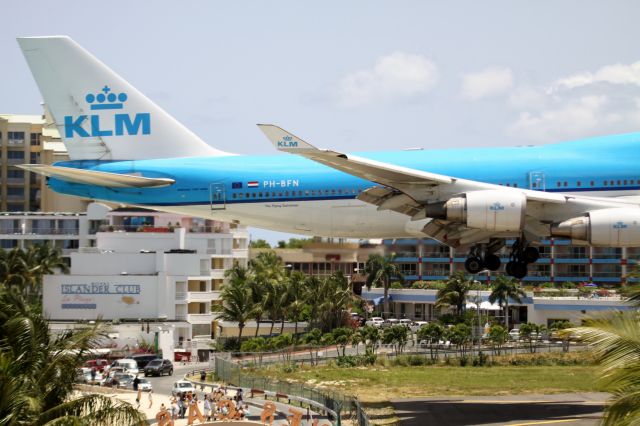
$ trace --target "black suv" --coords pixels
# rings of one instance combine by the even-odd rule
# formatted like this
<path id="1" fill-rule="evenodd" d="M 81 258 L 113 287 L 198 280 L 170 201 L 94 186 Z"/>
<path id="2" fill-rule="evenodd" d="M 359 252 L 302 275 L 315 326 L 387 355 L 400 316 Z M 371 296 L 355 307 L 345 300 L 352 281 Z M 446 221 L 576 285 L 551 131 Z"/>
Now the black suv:
<path id="1" fill-rule="evenodd" d="M 144 371 L 145 376 L 161 376 L 165 374 L 172 375 L 173 373 L 173 365 L 171 361 L 166 359 L 154 359 L 145 366 Z"/>

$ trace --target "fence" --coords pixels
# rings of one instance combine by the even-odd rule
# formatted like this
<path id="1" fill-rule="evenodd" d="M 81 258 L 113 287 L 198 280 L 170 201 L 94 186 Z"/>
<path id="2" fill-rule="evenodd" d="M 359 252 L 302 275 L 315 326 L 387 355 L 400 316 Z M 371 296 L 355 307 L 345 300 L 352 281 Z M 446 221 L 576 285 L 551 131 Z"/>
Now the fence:
<path id="1" fill-rule="evenodd" d="M 217 378 L 238 387 L 263 390 L 282 395 L 292 395 L 312 401 L 325 408 L 330 418 L 334 412 L 336 419 L 331 419 L 338 426 L 340 426 L 344 413 L 348 412 L 350 418 L 356 418 L 359 426 L 370 426 L 369 420 L 360 403 L 341 393 L 322 390 L 305 386 L 301 384 L 277 381 L 272 379 L 244 374 L 241 366 L 231 361 L 216 356 L 215 361 L 215 373 Z"/>

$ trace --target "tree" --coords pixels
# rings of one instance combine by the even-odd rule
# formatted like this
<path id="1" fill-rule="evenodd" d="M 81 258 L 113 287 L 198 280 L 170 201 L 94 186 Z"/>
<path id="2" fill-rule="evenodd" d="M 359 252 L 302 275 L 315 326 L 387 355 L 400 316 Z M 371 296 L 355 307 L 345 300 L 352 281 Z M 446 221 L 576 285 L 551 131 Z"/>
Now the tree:
<path id="1" fill-rule="evenodd" d="M 222 305 L 221 316 L 223 320 L 237 322 L 239 330 L 238 339 L 239 344 L 241 344 L 243 331 L 247 321 L 253 317 L 254 309 L 254 305 L 249 285 L 246 280 L 247 274 L 244 268 L 240 266 L 236 266 L 232 270 L 228 271 L 231 277 L 227 283 L 223 285 L 220 297 L 222 301 Z"/>
<path id="2" fill-rule="evenodd" d="M 391 344 L 394 348 L 394 352 L 398 355 L 402 353 L 405 346 L 408 340 L 408 329 L 403 325 L 394 325 L 394 326 L 387 328 L 383 331 L 382 341 L 386 344 Z"/>
<path id="3" fill-rule="evenodd" d="M 519 304 L 522 303 L 522 297 L 526 297 L 526 294 L 516 279 L 506 277 L 501 275 L 496 278 L 493 284 L 491 293 L 489 297 L 489 302 L 493 304 L 497 302 L 503 308 L 505 319 L 505 328 L 509 331 L 509 301 L 512 300 Z"/>
<path id="4" fill-rule="evenodd" d="M 509 333 L 505 328 L 498 324 L 494 324 L 489 328 L 488 337 L 492 345 L 493 350 L 495 354 L 500 355 L 502 346 L 508 341 L 509 337 Z"/>
<path id="5" fill-rule="evenodd" d="M 640 362 L 640 317 L 637 311 L 615 312 L 599 319 L 590 320 L 586 326 L 568 330 L 593 348 L 602 369 L 601 376 L 612 397 L 606 406 L 602 424 L 606 426 L 625 426 L 636 425 L 640 423 Z"/>
<path id="6" fill-rule="evenodd" d="M 378 343 L 381 338 L 381 333 L 379 328 L 371 326 L 365 326 L 360 329 L 360 333 L 365 344 L 365 349 L 367 353 L 375 354 L 377 350 Z"/>
<path id="7" fill-rule="evenodd" d="M 253 301 L 257 298 L 258 294 L 262 296 L 259 305 L 256 306 L 254 313 L 260 311 L 260 316 L 264 313 L 268 313 L 271 324 L 270 334 L 273 334 L 273 328 L 276 320 L 280 319 L 282 312 L 281 298 L 283 294 L 282 283 L 285 277 L 285 269 L 281 257 L 280 259 L 274 251 L 267 251 L 259 253 L 254 260 L 253 258 L 249 263 L 249 267 L 253 272 L 255 279 L 255 286 L 252 286 L 253 292 Z"/>
<path id="8" fill-rule="evenodd" d="M 340 327 L 333 330 L 332 335 L 333 333 L 333 340 L 337 346 L 337 350 L 342 349 L 342 356 L 346 356 L 346 346 L 350 344 L 354 331 L 352 328 L 346 327 Z"/>
<path id="9" fill-rule="evenodd" d="M 256 362 L 256 355 L 261 365 L 262 363 L 263 356 L 266 349 L 266 340 L 262 337 L 254 337 L 254 338 L 247 340 L 241 344 L 241 352 L 248 352 L 253 354 L 254 360 L 254 365 Z"/>
<path id="10" fill-rule="evenodd" d="M 396 278 L 399 282 L 404 282 L 404 278 L 399 267 L 395 262 L 395 254 L 388 256 L 383 256 L 376 254 L 369 255 L 369 257 L 365 265 L 365 274 L 367 274 L 366 286 L 368 290 L 373 285 L 377 285 L 381 284 L 384 288 L 383 307 L 385 314 L 390 313 L 389 306 L 388 294 L 390 283 L 392 278 Z"/>
<path id="11" fill-rule="evenodd" d="M 319 280 L 320 286 L 317 293 L 318 300 L 309 300 L 309 303 L 320 303 L 318 307 L 318 315 L 323 331 L 329 331 L 344 324 L 346 320 L 344 316 L 346 310 L 350 304 L 353 297 L 349 283 L 347 279 L 341 271 L 337 271 L 330 276 Z"/>
<path id="12" fill-rule="evenodd" d="M 445 334 L 445 328 L 441 325 L 437 323 L 430 323 L 423 326 L 418 330 L 417 335 L 419 341 L 424 341 L 429 345 L 430 351 L 430 355 L 432 361 L 438 359 L 438 347 L 439 343 L 443 338 Z"/>
<path id="13" fill-rule="evenodd" d="M 467 325 L 463 323 L 459 323 L 452 327 L 449 331 L 449 338 L 452 344 L 455 344 L 460 350 L 463 357 L 465 356 L 468 346 L 471 341 L 471 328 Z"/>
<path id="14" fill-rule="evenodd" d="M 27 305 L 18 289 L 1 289 L 0 294 L 0 396 L 0 425 L 46 425 L 61 424 L 84 425 L 143 425 L 146 418 L 131 405 L 102 395 L 92 394 L 76 397 L 73 392 L 73 384 L 77 368 L 81 366 L 88 352 L 98 347 L 100 340 L 106 336 L 106 329 L 100 322 L 90 327 L 65 331 L 55 335 L 51 335 L 46 321 L 40 312 Z"/>
<path id="15" fill-rule="evenodd" d="M 457 317 L 461 316 L 466 304 L 466 299 L 473 283 L 473 281 L 466 278 L 464 272 L 460 271 L 453 274 L 446 282 L 444 288 L 438 290 L 435 307 L 454 306 Z"/>
<path id="16" fill-rule="evenodd" d="M 250 248 L 259 249 L 271 249 L 271 246 L 266 240 L 262 239 L 258 239 L 256 240 L 252 240 L 250 243 Z"/>
<path id="17" fill-rule="evenodd" d="M 560 321 L 555 321 L 550 325 L 549 329 L 553 334 L 562 339 L 563 348 L 563 352 L 568 352 L 570 344 L 570 333 L 562 331 L 576 326 L 575 325 L 565 320 Z"/>
<path id="18" fill-rule="evenodd" d="M 531 353 L 535 353 L 537 343 L 545 329 L 546 328 L 542 325 L 531 323 L 520 324 L 519 333 L 521 340 L 528 342 L 529 346 L 529 350 Z"/>
<path id="19" fill-rule="evenodd" d="M 321 344 L 322 332 L 319 328 L 315 328 L 303 336 L 303 344 L 309 345 L 310 358 L 312 366 L 314 363 L 314 359 L 313 352 L 315 348 L 316 360 L 318 359 L 317 352 L 317 347 Z"/>

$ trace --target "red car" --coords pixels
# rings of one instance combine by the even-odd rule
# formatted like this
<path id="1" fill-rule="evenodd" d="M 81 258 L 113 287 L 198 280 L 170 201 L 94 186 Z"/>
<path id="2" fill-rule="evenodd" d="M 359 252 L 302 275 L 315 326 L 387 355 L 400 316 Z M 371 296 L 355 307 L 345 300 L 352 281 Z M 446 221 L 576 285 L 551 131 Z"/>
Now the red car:
<path id="1" fill-rule="evenodd" d="M 91 359 L 93 360 L 89 360 L 84 363 L 84 367 L 89 368 L 95 368 L 99 372 L 103 372 L 105 367 L 109 365 L 110 364 L 108 360 L 104 359 Z"/>

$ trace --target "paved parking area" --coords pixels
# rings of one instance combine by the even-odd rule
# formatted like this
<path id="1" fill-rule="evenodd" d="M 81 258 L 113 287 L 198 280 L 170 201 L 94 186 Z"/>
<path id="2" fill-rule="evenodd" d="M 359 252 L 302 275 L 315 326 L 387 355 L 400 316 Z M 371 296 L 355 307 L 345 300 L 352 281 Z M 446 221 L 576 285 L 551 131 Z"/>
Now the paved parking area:
<path id="1" fill-rule="evenodd" d="M 392 401 L 397 414 L 403 426 L 441 425 L 456 426 L 482 425 L 487 426 L 500 425 L 523 426 L 527 425 L 566 424 L 572 426 L 596 426 L 602 417 L 603 406 L 609 395 L 604 393 L 574 393 L 576 394 L 532 395 L 477 397 L 452 397 L 409 399 L 400 399 Z"/>

